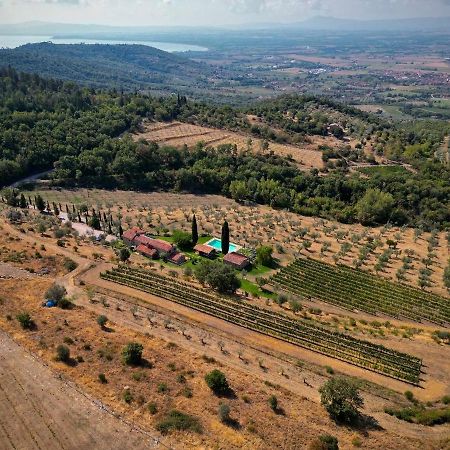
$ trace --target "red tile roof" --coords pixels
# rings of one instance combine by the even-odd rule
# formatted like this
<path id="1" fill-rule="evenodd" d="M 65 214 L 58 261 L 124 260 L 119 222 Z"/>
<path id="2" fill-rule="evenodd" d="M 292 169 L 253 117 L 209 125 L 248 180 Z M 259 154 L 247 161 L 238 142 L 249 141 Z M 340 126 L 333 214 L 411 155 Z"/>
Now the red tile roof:
<path id="1" fill-rule="evenodd" d="M 123 233 L 122 237 L 127 240 L 132 241 L 138 236 L 144 234 L 145 232 L 138 227 L 132 227 L 132 228 Z"/>
<path id="2" fill-rule="evenodd" d="M 195 251 L 209 255 L 215 252 L 215 250 L 213 247 L 203 244 L 199 244 L 194 247 L 194 249 Z"/>
<path id="3" fill-rule="evenodd" d="M 174 251 L 174 246 L 168 242 L 164 241 L 158 239 L 148 238 L 146 245 L 159 251 L 160 252 L 166 253 L 170 253 Z"/>
<path id="4" fill-rule="evenodd" d="M 136 237 L 135 237 L 133 241 L 137 244 L 139 245 L 142 244 L 146 246 L 150 246 L 150 244 L 152 241 L 152 239 L 144 235 L 140 235 Z"/>
<path id="5" fill-rule="evenodd" d="M 140 253 L 147 257 L 152 258 L 156 257 L 158 253 L 155 249 L 151 249 L 148 247 L 142 244 L 138 246 L 136 250 Z"/>
<path id="6" fill-rule="evenodd" d="M 174 262 L 176 264 L 180 264 L 185 262 L 186 260 L 186 258 L 184 254 L 180 253 L 175 253 L 170 259 L 170 261 Z"/>
<path id="7" fill-rule="evenodd" d="M 223 260 L 229 263 L 234 265 L 239 266 L 246 264 L 250 262 L 248 258 L 246 256 L 233 252 L 231 252 L 224 256 Z"/>

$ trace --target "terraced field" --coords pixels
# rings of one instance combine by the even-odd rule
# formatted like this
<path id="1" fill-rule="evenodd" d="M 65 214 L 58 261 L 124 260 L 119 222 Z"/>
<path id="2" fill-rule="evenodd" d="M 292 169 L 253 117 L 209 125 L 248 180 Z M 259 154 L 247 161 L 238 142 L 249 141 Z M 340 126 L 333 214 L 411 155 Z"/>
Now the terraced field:
<path id="1" fill-rule="evenodd" d="M 422 362 L 419 358 L 375 344 L 357 339 L 342 333 L 317 325 L 311 321 L 294 319 L 282 314 L 271 311 L 230 298 L 219 297 L 204 289 L 197 288 L 190 284 L 182 282 L 174 278 L 165 277 L 153 272 L 123 266 L 100 274 L 103 279 L 144 291 L 189 307 L 240 326 L 277 338 L 316 352 L 413 384 L 419 384 Z"/>
<path id="2" fill-rule="evenodd" d="M 242 134 L 230 131 L 219 130 L 180 122 L 162 123 L 159 122 L 148 125 L 145 132 L 135 136 L 136 139 L 144 138 L 158 143 L 177 147 L 181 147 L 186 144 L 189 148 L 195 146 L 198 142 L 202 142 L 209 146 L 215 146 L 223 144 L 234 144 L 240 149 L 247 149 L 249 136 Z M 317 168 L 323 168 L 322 153 L 317 150 L 319 145 L 341 145 L 343 143 L 332 137 L 325 137 L 313 136 L 313 143 L 300 144 L 297 146 L 292 145 L 275 143 L 271 142 L 268 150 L 282 156 L 291 156 L 298 164 L 302 168 L 306 169 Z M 252 138 L 252 149 L 257 152 L 261 150 L 262 139 Z"/>
<path id="3" fill-rule="evenodd" d="M 445 298 L 401 284 L 389 282 L 360 270 L 341 265 L 335 266 L 316 260 L 303 258 L 297 260 L 290 265 L 282 269 L 271 278 L 271 284 L 297 295 L 316 299 L 351 310 L 357 309 L 373 314 L 382 313 L 396 318 L 401 317 L 417 321 L 427 320 L 441 325 L 450 324 L 450 301 Z"/>

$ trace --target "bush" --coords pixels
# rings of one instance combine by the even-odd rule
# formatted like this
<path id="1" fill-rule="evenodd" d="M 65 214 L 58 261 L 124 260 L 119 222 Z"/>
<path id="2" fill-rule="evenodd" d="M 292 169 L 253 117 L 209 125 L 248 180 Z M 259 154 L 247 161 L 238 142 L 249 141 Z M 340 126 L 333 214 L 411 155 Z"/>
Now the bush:
<path id="1" fill-rule="evenodd" d="M 64 262 L 64 268 L 68 271 L 66 272 L 71 272 L 74 270 L 78 267 L 78 264 L 73 260 L 69 258 L 66 258 Z"/>
<path id="2" fill-rule="evenodd" d="M 17 319 L 23 329 L 27 329 L 29 330 L 33 328 L 34 326 L 34 322 L 29 314 L 24 312 L 17 315 Z"/>
<path id="3" fill-rule="evenodd" d="M 230 420 L 230 406 L 226 404 L 221 403 L 219 406 L 218 410 L 218 414 L 219 420 L 223 423 L 228 423 Z"/>
<path id="4" fill-rule="evenodd" d="M 53 300 L 58 303 L 67 295 L 67 291 L 64 287 L 60 285 L 54 284 L 47 290 L 45 294 L 45 298 Z"/>
<path id="5" fill-rule="evenodd" d="M 148 411 L 153 415 L 157 413 L 157 404 L 154 402 L 150 402 L 147 407 Z"/>
<path id="6" fill-rule="evenodd" d="M 411 402 L 415 402 L 414 394 L 410 391 L 409 390 L 404 393 L 404 394 L 406 398 L 407 399 Z"/>
<path id="7" fill-rule="evenodd" d="M 230 388 L 228 382 L 224 374 L 220 370 L 215 369 L 207 374 L 205 377 L 205 380 L 209 388 L 217 395 L 225 395 L 230 392 Z"/>
<path id="8" fill-rule="evenodd" d="M 97 317 L 97 322 L 99 326 L 103 329 L 104 329 L 108 321 L 108 319 L 105 315 L 101 315 Z"/>
<path id="9" fill-rule="evenodd" d="M 70 361 L 70 349 L 65 345 L 59 345 L 56 350 L 56 359 L 59 361 L 64 362 L 66 363 Z"/>
<path id="10" fill-rule="evenodd" d="M 337 421 L 351 423 L 355 421 L 359 416 L 358 408 L 363 406 L 363 400 L 355 384 L 345 378 L 337 377 L 326 382 L 319 390 L 322 404 L 333 419 Z"/>
<path id="11" fill-rule="evenodd" d="M 129 389 L 125 389 L 123 393 L 123 400 L 128 404 L 130 404 L 133 400 L 133 396 L 130 390 Z"/>
<path id="12" fill-rule="evenodd" d="M 162 382 L 158 384 L 157 389 L 158 393 L 164 393 L 168 392 L 169 389 L 166 383 Z"/>
<path id="13" fill-rule="evenodd" d="M 99 381 L 103 384 L 106 384 L 107 383 L 107 379 L 104 373 L 100 373 L 98 376 Z"/>
<path id="14" fill-rule="evenodd" d="M 156 429 L 163 434 L 167 434 L 169 432 L 173 430 L 180 431 L 191 431 L 199 433 L 202 431 L 201 425 L 198 419 L 182 412 L 175 410 L 171 410 L 165 417 L 165 418 L 156 425 Z"/>
<path id="15" fill-rule="evenodd" d="M 273 395 L 269 397 L 268 402 L 271 409 L 276 412 L 278 409 L 278 400 L 276 396 L 274 395 Z"/>
<path id="16" fill-rule="evenodd" d="M 140 365 L 142 361 L 142 357 L 143 347 L 140 343 L 133 342 L 128 344 L 123 350 L 122 353 L 123 360 L 125 364 L 130 365 Z"/>
<path id="17" fill-rule="evenodd" d="M 71 300 L 70 300 L 66 297 L 64 297 L 57 302 L 57 306 L 64 310 L 71 309 L 73 308 L 73 304 Z"/>
<path id="18" fill-rule="evenodd" d="M 319 436 L 319 440 L 326 445 L 327 450 L 339 450 L 338 442 L 337 438 L 333 436 L 328 434 L 324 434 L 324 435 Z"/>

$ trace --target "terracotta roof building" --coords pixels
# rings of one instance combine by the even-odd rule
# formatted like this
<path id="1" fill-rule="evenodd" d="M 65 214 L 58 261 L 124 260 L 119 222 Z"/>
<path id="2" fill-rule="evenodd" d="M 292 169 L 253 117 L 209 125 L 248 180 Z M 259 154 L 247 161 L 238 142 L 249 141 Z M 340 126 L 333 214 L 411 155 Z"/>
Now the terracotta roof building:
<path id="1" fill-rule="evenodd" d="M 174 253 L 169 259 L 169 261 L 177 265 L 181 265 L 185 263 L 186 262 L 186 258 L 184 254 L 180 253 Z"/>
<path id="2" fill-rule="evenodd" d="M 198 244 L 194 247 L 194 251 L 195 251 L 201 256 L 210 258 L 214 256 L 216 254 L 216 250 L 212 247 L 204 244 Z"/>
<path id="3" fill-rule="evenodd" d="M 224 256 L 223 260 L 225 263 L 230 265 L 240 270 L 244 269 L 248 266 L 250 265 L 250 260 L 246 256 L 239 254 L 235 252 L 231 252 Z"/>
<path id="4" fill-rule="evenodd" d="M 175 247 L 171 244 L 168 242 L 162 240 L 150 238 L 147 238 L 145 245 L 156 250 L 161 253 L 166 253 L 170 255 L 175 252 Z"/>
<path id="5" fill-rule="evenodd" d="M 139 236 L 145 234 L 145 232 L 138 227 L 134 227 L 130 229 L 123 233 L 122 238 L 126 244 L 130 245 L 134 245 L 134 240 Z"/>
<path id="6" fill-rule="evenodd" d="M 150 248 L 143 244 L 141 244 L 137 247 L 136 251 L 142 255 L 149 258 L 154 259 L 158 258 L 158 254 L 157 250 L 153 249 Z"/>

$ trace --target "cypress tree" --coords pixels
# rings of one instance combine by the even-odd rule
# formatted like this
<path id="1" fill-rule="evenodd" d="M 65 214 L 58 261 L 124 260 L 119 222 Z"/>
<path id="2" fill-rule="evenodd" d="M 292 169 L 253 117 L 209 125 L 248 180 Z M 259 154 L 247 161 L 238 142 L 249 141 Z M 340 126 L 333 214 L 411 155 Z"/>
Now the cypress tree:
<path id="1" fill-rule="evenodd" d="M 193 215 L 192 226 L 192 243 L 194 247 L 197 244 L 199 236 L 198 235 L 198 229 L 197 222 L 195 214 Z"/>
<path id="2" fill-rule="evenodd" d="M 228 254 L 229 250 L 229 244 L 230 240 L 229 235 L 229 225 L 227 221 L 225 221 L 222 227 L 221 245 L 222 251 L 224 255 Z"/>
<path id="3" fill-rule="evenodd" d="M 27 202 L 23 193 L 22 193 L 20 197 L 20 201 L 19 204 L 20 208 L 24 209 L 27 208 Z"/>
<path id="4" fill-rule="evenodd" d="M 35 204 L 37 209 L 41 212 L 43 212 L 45 209 L 45 204 L 43 199 L 40 195 L 37 195 L 36 199 L 35 197 Z"/>
<path id="5" fill-rule="evenodd" d="M 123 233 L 123 229 L 120 223 L 119 226 L 118 230 L 120 238 L 122 238 Z"/>

